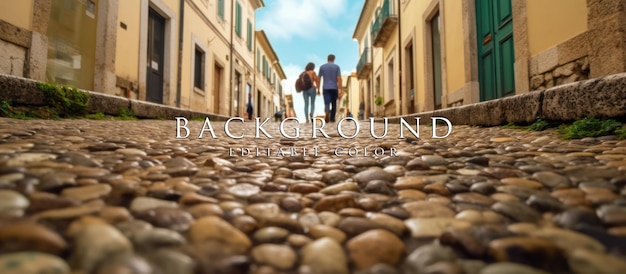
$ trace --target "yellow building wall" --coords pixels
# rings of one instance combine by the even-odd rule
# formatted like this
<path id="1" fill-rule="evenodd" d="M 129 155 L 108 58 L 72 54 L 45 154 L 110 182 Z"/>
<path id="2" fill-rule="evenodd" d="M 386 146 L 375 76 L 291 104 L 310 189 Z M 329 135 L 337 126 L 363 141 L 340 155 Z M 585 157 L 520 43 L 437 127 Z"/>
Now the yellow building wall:
<path id="1" fill-rule="evenodd" d="M 587 30 L 587 0 L 527 0 L 528 39 L 530 55 L 533 56 L 557 45 Z"/>
<path id="2" fill-rule="evenodd" d="M 140 8 L 141 1 L 120 1 L 118 11 L 118 21 L 115 69 L 117 76 L 136 83 L 138 82 L 139 64 L 139 57 L 140 51 L 139 47 L 140 35 L 140 22 L 141 6 Z M 120 23 L 124 23 L 126 26 L 126 30 L 120 27 Z"/>
<path id="3" fill-rule="evenodd" d="M 430 3 L 430 1 L 410 1 L 407 5 L 402 7 L 402 17 L 401 26 L 403 30 L 402 35 L 402 42 L 405 43 L 413 36 L 415 88 L 415 112 L 419 112 L 424 111 L 425 107 L 426 91 L 426 72 L 427 66 L 425 53 L 426 55 L 424 36 L 424 23 L 423 15 Z M 406 82 L 407 80 L 405 76 L 403 76 L 403 81 Z"/>
<path id="4" fill-rule="evenodd" d="M 444 1 L 444 27 L 443 31 L 445 36 L 446 66 L 446 76 L 447 90 L 444 90 L 444 94 L 454 92 L 464 87 L 465 83 L 464 53 L 462 11 L 462 1 Z"/>
<path id="5" fill-rule="evenodd" d="M 4 1 L 0 1 L 0 19 L 1 19 L 16 26 L 24 29 L 31 30 L 33 9 L 33 0 L 6 0 Z"/>
<path id="6" fill-rule="evenodd" d="M 349 93 L 347 110 L 348 110 L 352 113 L 353 117 L 358 119 L 358 115 L 360 102 L 359 98 L 360 92 L 360 88 L 359 81 L 355 74 L 350 75 L 350 79 L 348 87 L 348 91 Z"/>
<path id="7" fill-rule="evenodd" d="M 427 89 L 428 77 L 427 73 L 432 65 L 430 59 L 426 54 L 426 47 L 430 40 L 426 37 L 425 28 L 427 27 L 425 18 L 427 10 L 433 1 L 411 1 L 402 7 L 402 40 L 403 46 L 413 36 L 414 58 L 415 92 L 416 112 L 427 111 L 426 106 L 427 92 L 433 92 Z M 444 94 L 450 94 L 464 87 L 465 83 L 464 54 L 463 27 L 462 14 L 463 10 L 462 5 L 462 1 L 440 1 L 439 12 L 443 16 L 442 27 L 442 36 L 445 40 L 444 50 L 445 54 L 445 73 L 444 71 L 445 87 Z M 403 86 L 407 83 L 406 75 L 403 71 Z M 403 62 L 407 61 L 403 55 Z"/>
<path id="8" fill-rule="evenodd" d="M 185 11 L 185 29 L 183 45 L 181 91 L 181 106 L 188 107 L 194 110 L 203 111 L 207 111 L 213 113 L 227 114 L 229 103 L 229 80 L 230 62 L 224 59 L 230 54 L 229 47 L 212 32 L 210 28 L 200 16 L 188 6 Z M 209 51 L 205 52 L 204 91 L 196 91 L 193 85 L 193 78 L 192 71 L 194 63 L 194 43 L 197 43 Z M 214 72 L 216 63 L 222 67 L 221 81 L 219 98 L 220 102 L 219 110 L 215 108 L 214 99 Z"/>
<path id="9" fill-rule="evenodd" d="M 239 3 L 242 7 L 241 32 L 241 36 L 240 38 L 236 32 L 233 35 L 234 50 L 239 53 L 241 57 L 243 62 L 246 63 L 249 67 L 253 67 L 254 63 L 254 50 L 255 52 L 254 44 L 255 28 L 254 11 L 252 6 L 249 1 L 244 1 L 240 0 Z M 247 23 L 249 19 L 252 24 L 252 48 L 250 51 L 248 48 L 248 34 Z M 233 30 L 235 29 L 234 22 L 233 23 Z"/>

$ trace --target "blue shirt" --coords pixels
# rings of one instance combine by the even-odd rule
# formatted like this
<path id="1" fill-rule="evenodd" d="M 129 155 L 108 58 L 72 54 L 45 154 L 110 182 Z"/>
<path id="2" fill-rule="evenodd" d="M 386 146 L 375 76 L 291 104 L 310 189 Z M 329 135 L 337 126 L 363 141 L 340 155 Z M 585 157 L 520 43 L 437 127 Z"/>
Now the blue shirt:
<path id="1" fill-rule="evenodd" d="M 341 71 L 339 66 L 333 63 L 329 62 L 321 66 L 319 69 L 318 77 L 323 78 L 323 89 L 333 89 L 338 90 L 338 86 L 337 79 L 338 76 L 341 76 Z"/>

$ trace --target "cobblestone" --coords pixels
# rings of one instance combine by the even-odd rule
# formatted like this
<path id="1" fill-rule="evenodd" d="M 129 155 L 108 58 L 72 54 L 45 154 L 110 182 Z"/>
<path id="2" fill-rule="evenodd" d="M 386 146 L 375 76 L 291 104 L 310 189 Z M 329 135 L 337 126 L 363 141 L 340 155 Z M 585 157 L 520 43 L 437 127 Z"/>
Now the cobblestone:
<path id="1" fill-rule="evenodd" d="M 107 121 L 83 120 L 16 120 L 0 118 L 0 273 L 37 273 L 41 271 L 96 273 L 116 271 L 140 271 L 132 273 L 522 273 L 626 273 L 626 142 L 610 137 L 562 140 L 552 131 L 532 132 L 512 129 L 455 126 L 447 138 L 432 138 L 431 127 L 419 128 L 419 139 L 398 124 L 389 124 L 386 138 L 373 138 L 384 133 L 383 123 L 375 124 L 373 135 L 368 122 L 362 122 L 356 138 L 341 138 L 355 134 L 355 124 L 346 121 L 339 133 L 335 124 L 326 125 L 323 132 L 312 133 L 311 125 L 287 121 L 281 134 L 280 123 L 267 122 L 257 136 L 254 122 L 231 122 L 226 132 L 224 122 L 190 121 L 183 129 L 173 120 Z M 443 137 L 448 129 L 439 128 L 436 133 Z"/>

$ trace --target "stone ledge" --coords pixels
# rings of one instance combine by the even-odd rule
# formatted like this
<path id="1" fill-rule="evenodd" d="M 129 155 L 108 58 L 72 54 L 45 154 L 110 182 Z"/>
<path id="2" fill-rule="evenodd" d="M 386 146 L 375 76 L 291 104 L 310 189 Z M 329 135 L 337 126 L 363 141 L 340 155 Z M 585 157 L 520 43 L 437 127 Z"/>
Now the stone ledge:
<path id="1" fill-rule="evenodd" d="M 626 115 L 626 73 L 622 73 L 601 78 L 598 78 L 556 87 L 544 91 L 544 96 L 542 104 L 542 117 L 548 120 L 569 121 L 591 116 L 592 117 L 618 117 Z"/>
<path id="2" fill-rule="evenodd" d="M 560 121 L 570 121 L 584 118 L 589 116 L 598 117 L 626 117 L 626 73 L 622 73 L 555 87 L 542 91 L 536 91 L 509 97 L 457 107 L 401 116 L 389 117 L 391 122 L 397 122 L 401 118 L 413 121 L 413 117 L 420 117 L 421 123 L 425 124 L 430 122 L 431 117 L 446 117 L 454 124 L 459 124 L 479 126 L 494 126 L 509 123 L 531 123 L 538 117 L 542 117 L 547 120 Z M 90 93 L 89 112 L 93 113 L 102 112 L 109 115 L 119 115 L 119 108 L 130 108 L 139 118 L 166 119 L 173 119 L 178 116 L 190 118 L 202 118 L 207 117 L 215 121 L 221 121 L 228 120 L 228 116 L 193 111 L 100 93 L 85 91 Z M 0 75 L 0 100 L 9 100 L 15 103 L 23 105 L 41 106 L 45 105 L 43 93 L 36 87 L 36 81 L 20 77 L 8 75 Z"/>
<path id="3" fill-rule="evenodd" d="M 600 78 L 592 79 L 554 87 L 543 91 L 534 91 L 518 95 L 457 107 L 400 116 L 390 117 L 390 121 L 397 121 L 401 118 L 412 121 L 414 117 L 420 117 L 423 123 L 428 123 L 431 117 L 446 117 L 454 124 L 480 126 L 495 126 L 510 123 L 533 123 L 538 116 L 548 120 L 566 122 L 589 117 L 621 117 L 626 116 L 626 73 L 621 73 Z M 379 117 L 375 122 L 382 122 Z"/>
<path id="4" fill-rule="evenodd" d="M 108 115 L 118 115 L 120 108 L 129 109 L 130 105 L 130 100 L 126 98 L 111 95 L 102 93 L 90 92 L 89 106 L 88 106 L 89 112 L 94 113 L 101 112 Z"/>
<path id="5" fill-rule="evenodd" d="M 101 112 L 108 115 L 118 115 L 121 108 L 132 110 L 137 117 L 151 119 L 173 119 L 178 116 L 189 118 L 201 118 L 208 117 L 212 120 L 217 121 L 224 121 L 228 119 L 228 116 L 205 113 L 188 110 L 137 100 L 101 93 L 83 90 L 79 91 L 91 93 L 88 108 L 89 113 Z M 0 101 L 7 100 L 20 105 L 41 106 L 45 105 L 43 92 L 36 87 L 37 81 L 30 79 L 9 75 L 0 74 Z"/>

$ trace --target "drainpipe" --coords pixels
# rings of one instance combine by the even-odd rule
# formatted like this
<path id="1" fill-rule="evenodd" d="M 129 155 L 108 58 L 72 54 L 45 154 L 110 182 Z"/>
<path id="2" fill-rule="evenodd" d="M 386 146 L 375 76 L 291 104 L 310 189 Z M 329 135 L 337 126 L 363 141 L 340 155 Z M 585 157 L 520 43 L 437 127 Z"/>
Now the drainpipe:
<path id="1" fill-rule="evenodd" d="M 254 66 L 252 72 L 253 85 L 252 86 L 250 91 L 252 94 L 252 98 L 253 114 L 254 114 L 256 110 L 257 114 L 259 110 L 258 108 L 257 110 L 255 105 L 258 99 L 256 98 L 257 92 L 256 93 L 257 87 L 257 67 L 261 65 L 257 62 L 258 58 L 257 53 L 258 53 L 257 48 L 256 27 L 256 11 L 255 14 L 255 21 L 254 30 L 253 49 L 254 55 L 253 53 L 254 58 L 253 62 Z M 253 117 L 257 117 L 255 116 L 253 115 Z"/>
<path id="2" fill-rule="evenodd" d="M 180 0 L 179 12 L 179 16 L 178 47 L 178 58 L 177 77 L 176 104 L 176 108 L 180 108 L 181 104 L 181 100 L 182 66 L 183 47 L 184 15 L 184 2 L 187 0 Z M 191 107 L 191 103 L 190 105 L 189 107 Z"/>
<path id="3" fill-rule="evenodd" d="M 230 21 L 232 25 L 231 26 L 230 31 L 231 29 L 230 36 L 230 67 L 229 80 L 230 86 L 229 90 L 230 94 L 229 113 L 229 116 L 234 116 L 232 115 L 233 109 L 233 89 L 234 85 L 233 83 L 234 79 L 233 74 L 234 69 L 233 67 L 234 63 L 233 58 L 234 46 L 233 41 L 235 29 L 234 14 L 235 8 L 235 0 L 231 0 L 231 19 Z"/>
<path id="4" fill-rule="evenodd" d="M 401 19 L 401 0 L 397 0 L 396 13 L 397 11 L 398 21 L 398 59 L 399 68 L 398 72 L 399 86 L 399 95 L 402 95 L 403 91 L 402 86 L 402 78 L 403 80 L 402 73 L 402 52 L 404 48 L 402 44 Z M 407 101 L 406 94 L 404 95 L 406 96 L 399 96 L 403 99 L 400 103 L 400 109 L 398 115 L 399 115 L 403 114 L 403 110 L 405 103 L 402 101 Z"/>
<path id="5" fill-rule="evenodd" d="M 370 72 L 369 91 L 369 95 L 371 96 L 366 96 L 368 101 L 365 107 L 364 114 L 364 118 L 365 120 L 369 120 L 370 113 L 372 113 L 372 107 L 373 109 L 372 102 L 372 97 L 375 96 L 374 93 L 373 81 L 375 68 L 374 65 L 374 38 L 371 31 L 371 24 L 370 27 L 369 31 L 370 37 L 370 54 L 372 61 L 372 69 Z M 374 10 L 374 17 L 376 16 Z"/>

